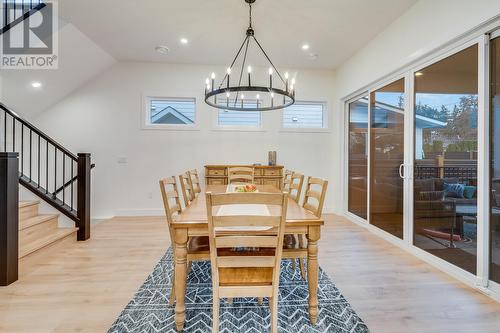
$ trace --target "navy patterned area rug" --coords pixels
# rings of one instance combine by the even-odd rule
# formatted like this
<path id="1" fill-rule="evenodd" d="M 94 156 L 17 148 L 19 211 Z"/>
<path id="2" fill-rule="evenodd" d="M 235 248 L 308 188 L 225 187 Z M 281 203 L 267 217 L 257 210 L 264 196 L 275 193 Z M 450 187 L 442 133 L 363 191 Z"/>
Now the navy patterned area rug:
<path id="1" fill-rule="evenodd" d="M 313 326 L 309 323 L 308 304 L 308 283 L 301 278 L 299 269 L 293 270 L 290 260 L 282 260 L 279 294 L 279 331 L 290 333 L 346 332 L 361 333 L 369 332 L 365 323 L 361 320 L 324 271 L 320 269 L 318 294 L 319 312 L 317 325 Z M 138 333 L 155 332 L 175 332 L 174 308 L 167 305 L 171 286 L 172 264 L 172 251 L 169 249 L 131 301 L 122 312 L 107 333 L 117 333 L 134 332 Z M 186 295 L 186 319 L 184 332 L 189 333 L 211 332 L 212 312 L 211 270 L 209 261 L 193 263 L 188 279 Z M 234 299 L 232 306 L 223 299 L 220 310 L 220 333 L 249 333 L 270 332 L 270 314 L 267 301 L 258 306 L 257 299 Z"/>

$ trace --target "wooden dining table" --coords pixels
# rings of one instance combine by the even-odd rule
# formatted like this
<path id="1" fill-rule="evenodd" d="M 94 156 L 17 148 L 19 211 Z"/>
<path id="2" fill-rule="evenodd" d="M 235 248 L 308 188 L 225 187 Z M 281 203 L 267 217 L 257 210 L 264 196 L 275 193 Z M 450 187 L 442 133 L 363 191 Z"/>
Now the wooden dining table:
<path id="1" fill-rule="evenodd" d="M 175 318 L 177 331 L 183 330 L 185 319 L 185 295 L 188 270 L 187 259 L 187 247 L 189 238 L 196 236 L 208 236 L 208 229 L 206 199 L 205 193 L 201 192 L 180 215 L 172 223 L 173 233 L 175 269 L 175 283 L 174 287 L 176 300 L 175 311 Z M 307 249 L 301 251 L 307 251 L 307 272 L 309 295 L 308 303 L 310 320 L 313 325 L 317 323 L 318 309 L 318 299 L 317 294 L 319 269 L 317 260 L 318 248 L 317 242 L 320 238 L 321 227 L 324 221 L 302 207 L 293 200 L 289 199 L 287 211 L 285 234 L 305 234 L 308 240 Z M 224 193 L 227 189 L 227 185 L 207 185 L 205 192 Z M 281 191 L 272 185 L 257 185 L 258 192 L 274 193 Z M 299 251 L 298 249 L 283 250 L 283 258 L 287 258 L 287 254 Z"/>

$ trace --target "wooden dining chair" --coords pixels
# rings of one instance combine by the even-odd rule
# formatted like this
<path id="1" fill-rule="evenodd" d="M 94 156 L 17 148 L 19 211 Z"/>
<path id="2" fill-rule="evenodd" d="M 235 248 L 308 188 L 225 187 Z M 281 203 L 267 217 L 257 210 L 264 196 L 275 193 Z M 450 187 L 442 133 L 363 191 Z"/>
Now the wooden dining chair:
<path id="1" fill-rule="evenodd" d="M 178 176 L 180 183 L 185 205 L 185 208 L 189 206 L 191 202 L 195 198 L 193 184 L 191 180 L 190 172 L 186 172 Z"/>
<path id="2" fill-rule="evenodd" d="M 253 184 L 254 180 L 254 168 L 252 167 L 231 167 L 229 168 L 228 169 L 228 183 L 231 184 L 235 184 L 239 185 L 246 184 Z"/>
<path id="3" fill-rule="evenodd" d="M 288 169 L 284 171 L 283 182 L 283 191 L 288 192 L 289 192 L 290 188 L 291 179 L 293 172 L 293 171 Z"/>
<path id="4" fill-rule="evenodd" d="M 221 298 L 246 297 L 269 297 L 269 303 L 271 311 L 271 332 L 277 332 L 278 322 L 278 292 L 281 260 L 288 199 L 286 193 L 235 193 L 213 194 L 209 192 L 206 196 L 213 288 L 213 325 L 212 332 L 217 333 L 219 325 L 219 304 Z M 266 205 L 268 213 L 261 212 L 245 213 L 240 205 Z M 267 251 L 251 251 L 235 254 L 226 250 L 233 248 L 260 248 Z"/>
<path id="5" fill-rule="evenodd" d="M 188 171 L 190 176 L 191 182 L 193 186 L 193 192 L 195 196 L 196 197 L 201 191 L 200 180 L 197 169 L 193 169 L 193 170 Z"/>
<path id="6" fill-rule="evenodd" d="M 180 197 L 177 186 L 176 178 L 173 176 L 159 180 L 163 203 L 166 217 L 169 230 L 170 240 L 173 247 L 173 240 L 174 242 L 172 224 L 177 216 L 182 212 L 182 209 L 180 201 Z M 209 260 L 210 258 L 208 237 L 204 236 L 198 237 L 190 237 L 188 241 L 188 251 L 187 255 L 188 267 L 190 263 L 197 260 Z M 175 299 L 175 267 L 173 273 L 171 290 L 169 298 L 169 304 L 173 306 Z M 173 263 L 175 263 L 175 259 L 174 257 Z"/>
<path id="7" fill-rule="evenodd" d="M 298 203 L 299 203 L 303 185 L 304 179 L 304 175 L 296 172 L 293 172 L 291 176 L 290 182 L 289 193 L 289 197 Z"/>
<path id="8" fill-rule="evenodd" d="M 304 200 L 302 206 L 305 209 L 313 213 L 316 217 L 321 218 L 323 209 L 324 202 L 328 185 L 328 181 L 323 179 L 318 178 L 308 177 L 307 179 Z M 297 234 L 298 244 L 298 248 L 306 251 L 306 243 L 305 238 L 303 234 Z M 301 274 L 304 279 L 306 278 L 305 273 L 305 268 L 304 259 L 301 255 L 300 257 L 298 257 Z"/>

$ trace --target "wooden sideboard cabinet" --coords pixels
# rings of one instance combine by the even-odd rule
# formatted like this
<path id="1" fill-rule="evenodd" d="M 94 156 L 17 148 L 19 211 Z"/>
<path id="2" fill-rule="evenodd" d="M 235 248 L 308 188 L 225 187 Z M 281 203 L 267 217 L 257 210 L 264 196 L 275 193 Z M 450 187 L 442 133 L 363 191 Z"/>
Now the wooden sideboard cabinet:
<path id="1" fill-rule="evenodd" d="M 272 185 L 282 190 L 283 178 L 283 166 L 275 165 L 277 166 L 271 166 L 233 165 L 205 165 L 205 185 L 228 185 L 228 167 L 254 167 L 254 183 L 257 185 Z"/>

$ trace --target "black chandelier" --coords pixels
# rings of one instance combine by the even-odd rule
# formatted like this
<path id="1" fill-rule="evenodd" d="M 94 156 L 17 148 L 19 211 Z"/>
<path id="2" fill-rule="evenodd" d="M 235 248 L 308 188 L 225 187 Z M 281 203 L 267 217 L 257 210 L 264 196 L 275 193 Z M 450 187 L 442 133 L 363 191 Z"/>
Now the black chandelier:
<path id="1" fill-rule="evenodd" d="M 267 111 L 285 108 L 295 103 L 295 80 L 293 77 L 289 83 L 289 74 L 285 72 L 284 79 L 264 50 L 255 36 L 255 32 L 252 26 L 252 4 L 257 0 L 244 0 L 249 6 L 249 26 L 246 32 L 245 38 L 231 64 L 227 69 L 226 74 L 217 88 L 215 86 L 215 73 L 211 73 L 211 79 L 206 78 L 205 98 L 205 102 L 212 107 L 219 109 L 237 111 Z M 270 65 L 268 72 L 269 78 L 268 85 L 252 85 L 252 67 L 248 64 L 247 71 L 247 79 L 244 79 L 243 74 L 247 61 L 247 56 L 251 40 L 254 41 Z M 231 85 L 231 73 L 235 65 L 243 50 L 240 74 L 236 85 Z M 274 73 L 275 73 L 279 80 L 274 79 Z M 276 85 L 274 81 L 278 81 Z"/>

